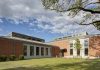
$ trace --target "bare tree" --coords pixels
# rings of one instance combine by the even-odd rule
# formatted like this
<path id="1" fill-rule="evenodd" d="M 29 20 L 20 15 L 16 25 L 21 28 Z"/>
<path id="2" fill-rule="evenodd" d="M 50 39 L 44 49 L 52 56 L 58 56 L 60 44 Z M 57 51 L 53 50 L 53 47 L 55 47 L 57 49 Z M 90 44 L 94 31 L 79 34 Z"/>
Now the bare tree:
<path id="1" fill-rule="evenodd" d="M 100 29 L 100 0 L 41 0 L 43 5 L 45 8 L 45 9 L 56 10 L 58 12 L 69 12 L 69 16 L 75 17 L 78 13 L 82 12 L 86 13 L 86 16 L 85 14 L 83 18 L 84 18 L 79 24 L 77 21 L 77 24 L 82 25 L 94 25 L 99 31 Z M 88 21 L 91 20 L 91 22 L 87 23 L 86 22 Z"/>

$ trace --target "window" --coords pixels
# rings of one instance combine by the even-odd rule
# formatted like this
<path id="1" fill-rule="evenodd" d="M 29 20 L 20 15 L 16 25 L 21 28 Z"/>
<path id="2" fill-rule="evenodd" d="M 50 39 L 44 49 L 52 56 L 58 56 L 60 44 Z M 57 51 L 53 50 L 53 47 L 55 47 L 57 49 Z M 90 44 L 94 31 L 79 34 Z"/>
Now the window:
<path id="1" fill-rule="evenodd" d="M 73 49 L 70 49 L 70 55 L 73 55 Z"/>
<path id="2" fill-rule="evenodd" d="M 33 56 L 34 54 L 34 46 L 30 46 L 30 56 Z"/>
<path id="3" fill-rule="evenodd" d="M 88 40 L 84 40 L 84 45 L 87 49 L 88 45 Z"/>
<path id="4" fill-rule="evenodd" d="M 36 54 L 38 57 L 39 53 L 39 47 L 36 47 Z"/>
<path id="5" fill-rule="evenodd" d="M 88 48 L 85 48 L 85 55 L 88 55 Z"/>
<path id="6" fill-rule="evenodd" d="M 73 46 L 73 43 L 70 43 L 70 48 L 74 47 Z"/>
<path id="7" fill-rule="evenodd" d="M 44 49 L 45 48 L 41 47 L 41 54 L 43 57 L 44 53 Z"/>
<path id="8" fill-rule="evenodd" d="M 24 56 L 27 56 L 27 46 L 24 45 L 24 50 L 23 48 L 24 54 Z"/>
<path id="9" fill-rule="evenodd" d="M 80 51 L 81 50 L 77 49 L 77 55 L 80 56 Z"/>
<path id="10" fill-rule="evenodd" d="M 46 55 L 48 55 L 48 48 L 46 48 Z"/>

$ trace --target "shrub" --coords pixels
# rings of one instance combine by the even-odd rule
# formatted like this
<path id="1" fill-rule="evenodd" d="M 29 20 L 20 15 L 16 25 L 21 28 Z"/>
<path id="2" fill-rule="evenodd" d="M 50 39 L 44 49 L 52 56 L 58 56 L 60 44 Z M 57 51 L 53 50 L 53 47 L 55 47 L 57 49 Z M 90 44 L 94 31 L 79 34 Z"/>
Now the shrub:
<path id="1" fill-rule="evenodd" d="M 19 60 L 24 60 L 24 55 L 20 55 L 19 58 Z"/>
<path id="2" fill-rule="evenodd" d="M 0 62 L 1 60 L 1 54 L 0 56 Z"/>
<path id="3" fill-rule="evenodd" d="M 9 58 L 9 60 L 13 61 L 16 60 L 16 56 L 14 55 L 10 55 Z"/>
<path id="4" fill-rule="evenodd" d="M 0 61 L 6 61 L 8 57 L 5 55 L 1 55 L 0 57 Z"/>

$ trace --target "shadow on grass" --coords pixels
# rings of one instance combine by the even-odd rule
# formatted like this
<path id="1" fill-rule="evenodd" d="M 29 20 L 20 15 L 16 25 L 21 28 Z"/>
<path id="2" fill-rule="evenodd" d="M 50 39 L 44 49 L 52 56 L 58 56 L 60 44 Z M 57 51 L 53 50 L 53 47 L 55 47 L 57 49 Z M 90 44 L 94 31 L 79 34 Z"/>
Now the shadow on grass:
<path id="1" fill-rule="evenodd" d="M 6 70 L 100 70 L 100 60 L 87 60 L 82 62 L 78 62 L 74 63 L 76 62 L 70 63 L 64 63 L 66 64 L 62 63 L 64 64 L 52 65 L 41 66 L 31 67 L 19 67 L 15 68 L 3 69 Z"/>

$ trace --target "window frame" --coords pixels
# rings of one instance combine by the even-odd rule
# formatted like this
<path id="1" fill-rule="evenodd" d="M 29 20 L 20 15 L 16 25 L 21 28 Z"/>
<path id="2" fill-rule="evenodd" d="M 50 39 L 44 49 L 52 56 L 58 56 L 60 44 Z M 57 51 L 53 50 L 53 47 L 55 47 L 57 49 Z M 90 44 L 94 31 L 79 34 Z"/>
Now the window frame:
<path id="1" fill-rule="evenodd" d="M 87 48 L 88 48 L 89 44 L 89 41 L 88 40 L 84 40 L 84 47 Z"/>
<path id="2" fill-rule="evenodd" d="M 40 50 L 39 52 L 39 47 L 36 47 L 36 56 L 39 56 L 40 52 L 39 54 Z M 38 49 L 37 50 L 37 48 L 38 48 Z"/>
<path id="3" fill-rule="evenodd" d="M 89 50 L 90 49 L 86 48 L 84 50 L 85 57 L 86 56 L 88 56 L 88 52 Z M 87 49 L 87 52 L 86 54 L 86 50 Z"/>
<path id="4" fill-rule="evenodd" d="M 71 49 L 70 49 L 70 54 L 72 57 L 73 53 L 73 49 Z M 72 50 L 72 53 L 71 51 Z"/>
<path id="5" fill-rule="evenodd" d="M 34 56 L 34 46 L 30 46 L 30 56 Z"/>
<path id="6" fill-rule="evenodd" d="M 25 44 L 23 47 L 23 55 L 26 56 L 27 56 L 27 46 Z"/>

